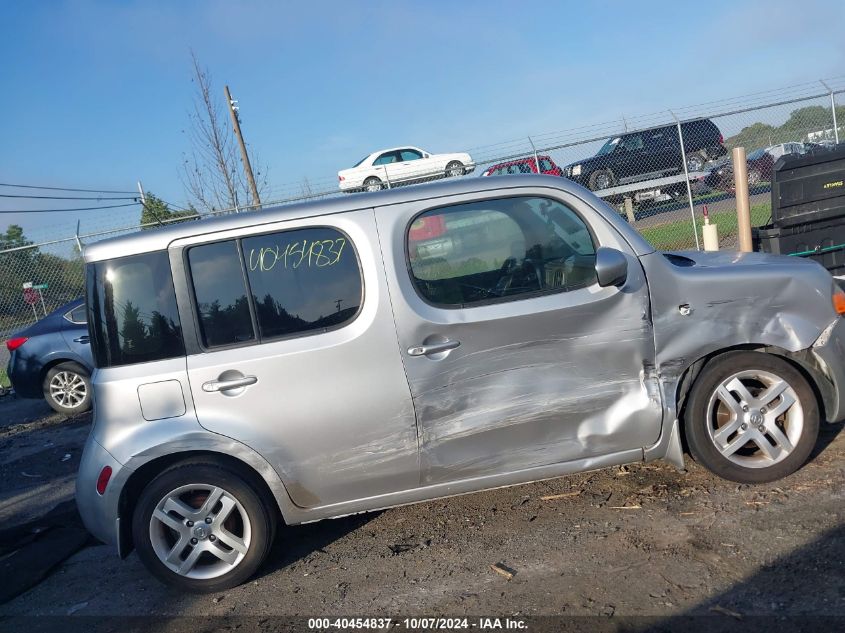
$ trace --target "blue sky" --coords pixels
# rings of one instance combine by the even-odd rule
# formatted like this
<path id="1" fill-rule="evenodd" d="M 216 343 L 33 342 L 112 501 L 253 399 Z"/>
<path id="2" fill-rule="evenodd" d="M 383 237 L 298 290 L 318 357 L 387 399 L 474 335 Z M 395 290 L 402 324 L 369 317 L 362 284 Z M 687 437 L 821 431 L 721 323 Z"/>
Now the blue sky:
<path id="1" fill-rule="evenodd" d="M 271 189 L 278 192 L 308 176 L 313 181 L 334 179 L 336 172 L 381 147 L 412 143 L 432 151 L 457 151 L 515 138 L 803 83 L 819 78 L 845 75 L 845 3 L 840 1 L 662 2 L 446 2 L 290 2 L 232 1 L 7 2 L 1 5 L 0 76 L 2 80 L 0 182 L 106 189 L 133 189 L 137 180 L 164 199 L 183 204 L 186 197 L 178 174 L 183 152 L 190 148 L 185 131 L 192 97 L 190 48 L 210 70 L 221 100 L 224 82 L 240 102 L 244 134 L 252 151 L 268 166 Z M 139 211 L 118 209 L 110 211 L 54 214 L 1 214 L 0 224 L 21 223 L 32 238 L 45 239 L 65 234 L 81 219 L 84 231 L 134 222 Z M 0 210 L 57 207 L 55 201 L 20 202 L 0 198 Z M 737 63 L 732 65 L 733 46 L 742 50 Z"/>

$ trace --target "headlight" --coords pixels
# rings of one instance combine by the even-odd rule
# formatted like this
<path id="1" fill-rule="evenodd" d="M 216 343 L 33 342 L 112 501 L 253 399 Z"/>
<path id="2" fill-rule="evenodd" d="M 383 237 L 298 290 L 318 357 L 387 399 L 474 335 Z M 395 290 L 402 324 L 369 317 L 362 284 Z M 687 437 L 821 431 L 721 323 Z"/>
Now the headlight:
<path id="1" fill-rule="evenodd" d="M 580 176 L 582 172 L 582 166 L 580 164 L 573 166 L 571 169 L 571 174 L 574 176 Z"/>

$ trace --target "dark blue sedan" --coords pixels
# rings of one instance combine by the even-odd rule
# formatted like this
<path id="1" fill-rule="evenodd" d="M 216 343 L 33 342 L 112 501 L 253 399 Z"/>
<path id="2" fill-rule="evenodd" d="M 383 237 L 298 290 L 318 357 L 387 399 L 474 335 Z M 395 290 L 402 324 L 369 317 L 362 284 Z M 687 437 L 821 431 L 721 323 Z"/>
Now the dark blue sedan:
<path id="1" fill-rule="evenodd" d="M 93 370 L 93 363 L 88 334 L 85 304 L 81 298 L 63 306 L 29 327 L 13 335 L 5 344 L 11 354 L 7 371 L 17 396 L 28 398 L 45 398 L 49 405 L 58 412 L 66 414 L 78 413 L 90 409 L 92 400 L 90 377 Z"/>

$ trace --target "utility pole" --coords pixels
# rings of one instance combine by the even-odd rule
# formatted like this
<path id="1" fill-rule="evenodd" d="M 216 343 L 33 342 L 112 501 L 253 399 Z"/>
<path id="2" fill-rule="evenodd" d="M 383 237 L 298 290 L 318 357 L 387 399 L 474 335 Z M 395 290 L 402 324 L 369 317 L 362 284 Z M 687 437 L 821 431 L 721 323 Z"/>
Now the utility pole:
<path id="1" fill-rule="evenodd" d="M 259 195 L 241 130 L 237 110 L 236 102 L 232 99 L 228 85 L 225 85 L 225 91 L 226 97 L 233 124 L 234 131 L 238 139 L 242 155 L 242 159 L 244 167 L 250 186 L 256 207 L 261 205 Z"/>
<path id="2" fill-rule="evenodd" d="M 137 181 L 137 184 L 140 196 L 143 209 L 148 210 L 146 198 L 144 190 L 141 181 Z M 150 209 L 151 214 L 152 214 L 156 221 L 160 226 L 164 226 L 161 220 L 155 212 Z"/>

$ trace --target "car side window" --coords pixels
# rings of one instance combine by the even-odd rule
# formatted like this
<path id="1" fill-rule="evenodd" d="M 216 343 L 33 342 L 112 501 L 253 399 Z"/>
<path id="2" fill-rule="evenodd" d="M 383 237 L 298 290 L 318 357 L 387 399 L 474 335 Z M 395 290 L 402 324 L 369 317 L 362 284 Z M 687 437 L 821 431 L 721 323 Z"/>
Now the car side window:
<path id="1" fill-rule="evenodd" d="M 541 158 L 539 162 L 541 170 L 544 172 L 552 171 L 553 167 L 549 159 Z"/>
<path id="2" fill-rule="evenodd" d="M 232 240 L 193 247 L 188 250 L 188 258 L 196 303 L 200 331 L 205 347 L 212 347 L 247 342 L 255 339 L 247 296 L 247 291 L 236 241 Z"/>
<path id="3" fill-rule="evenodd" d="M 355 318 L 363 301 L 363 283 L 355 250 L 347 237 L 335 229 L 322 227 L 292 230 L 250 237 L 241 240 L 246 267 L 261 340 L 323 331 L 342 325 Z"/>
<path id="4" fill-rule="evenodd" d="M 408 161 L 417 160 L 422 158 L 422 154 L 415 150 L 408 149 L 400 150 L 400 157 L 402 162 Z"/>
<path id="5" fill-rule="evenodd" d="M 638 150 L 643 148 L 643 138 L 641 134 L 635 134 L 623 137 L 621 144 L 623 148 L 630 151 L 633 150 Z"/>
<path id="6" fill-rule="evenodd" d="M 86 310 L 86 306 L 84 304 L 77 307 L 65 314 L 65 318 L 69 321 L 74 324 L 81 325 L 85 325 L 87 322 Z"/>
<path id="7" fill-rule="evenodd" d="M 576 212 L 560 201 L 539 197 L 515 197 L 482 201 L 433 209 L 418 216 L 409 228 L 407 244 L 409 266 L 414 286 L 425 300 L 439 306 L 455 308 L 582 288 L 595 283 L 595 243 L 588 227 Z"/>
<path id="8" fill-rule="evenodd" d="M 378 157 L 373 163 L 373 165 L 384 165 L 394 163 L 398 161 L 398 158 L 396 152 L 387 152 Z"/>

